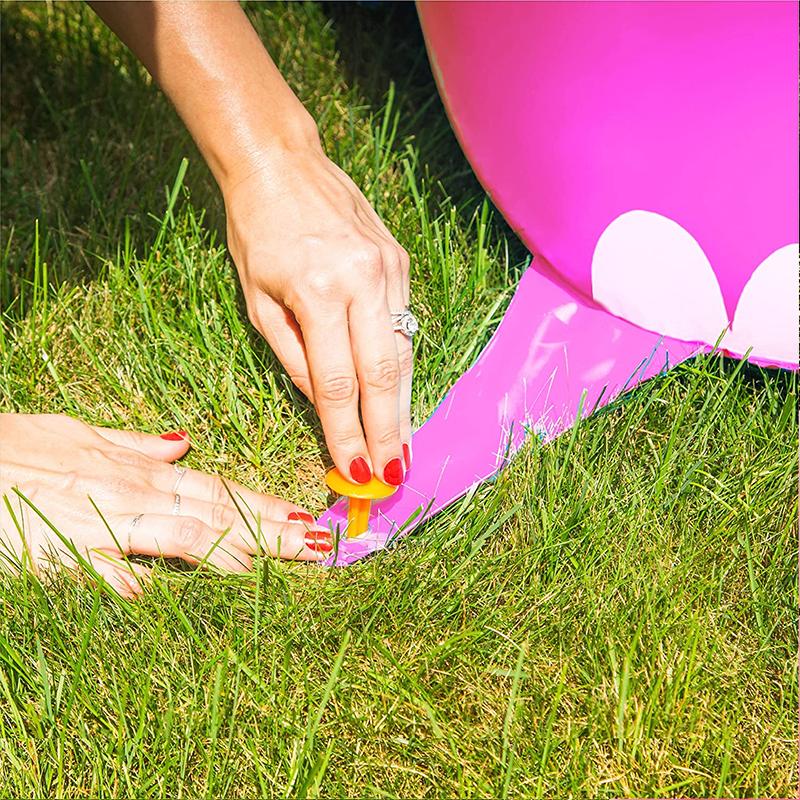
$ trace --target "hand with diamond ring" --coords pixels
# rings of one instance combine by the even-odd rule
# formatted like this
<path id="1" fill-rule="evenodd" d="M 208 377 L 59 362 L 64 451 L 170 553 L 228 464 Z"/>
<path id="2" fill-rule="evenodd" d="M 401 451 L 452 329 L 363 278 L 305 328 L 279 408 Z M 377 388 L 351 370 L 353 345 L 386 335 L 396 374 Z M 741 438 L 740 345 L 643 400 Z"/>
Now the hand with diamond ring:
<path id="1" fill-rule="evenodd" d="M 134 51 L 168 95 L 196 141 L 225 197 L 228 245 L 239 274 L 250 320 L 270 345 L 294 383 L 316 406 L 331 457 L 343 475 L 364 484 L 374 475 L 388 484 L 400 485 L 411 462 L 411 339 L 416 324 L 407 313 L 399 323 L 391 315 L 405 312 L 409 303 L 409 258 L 351 179 L 324 154 L 314 121 L 281 76 L 238 3 L 229 2 L 92 2 L 98 14 Z"/>

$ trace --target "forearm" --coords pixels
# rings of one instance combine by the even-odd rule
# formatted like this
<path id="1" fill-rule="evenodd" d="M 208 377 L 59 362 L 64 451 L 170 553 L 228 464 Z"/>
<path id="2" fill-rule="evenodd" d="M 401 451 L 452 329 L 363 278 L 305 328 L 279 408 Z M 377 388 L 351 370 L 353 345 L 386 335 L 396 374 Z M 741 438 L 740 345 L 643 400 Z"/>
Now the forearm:
<path id="1" fill-rule="evenodd" d="M 260 168 L 272 152 L 318 147 L 318 136 L 313 120 L 285 82 L 237 2 L 166 2 L 162 0 L 150 0 L 146 2 L 91 2 L 92 7 L 139 58 L 173 103 L 223 190 Z"/>

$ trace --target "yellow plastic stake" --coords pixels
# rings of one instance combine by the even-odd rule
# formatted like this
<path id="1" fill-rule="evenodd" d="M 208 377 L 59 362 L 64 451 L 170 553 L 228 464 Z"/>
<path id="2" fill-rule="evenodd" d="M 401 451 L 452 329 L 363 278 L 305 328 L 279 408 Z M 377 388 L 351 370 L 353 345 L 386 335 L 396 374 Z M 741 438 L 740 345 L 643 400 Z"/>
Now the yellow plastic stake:
<path id="1" fill-rule="evenodd" d="M 345 479 L 338 469 L 332 468 L 326 475 L 326 483 L 331 490 L 338 494 L 349 498 L 348 517 L 346 536 L 352 538 L 360 535 L 368 530 L 371 505 L 372 501 L 386 498 L 395 493 L 398 487 L 388 485 L 374 477 L 365 484 L 357 484 Z"/>

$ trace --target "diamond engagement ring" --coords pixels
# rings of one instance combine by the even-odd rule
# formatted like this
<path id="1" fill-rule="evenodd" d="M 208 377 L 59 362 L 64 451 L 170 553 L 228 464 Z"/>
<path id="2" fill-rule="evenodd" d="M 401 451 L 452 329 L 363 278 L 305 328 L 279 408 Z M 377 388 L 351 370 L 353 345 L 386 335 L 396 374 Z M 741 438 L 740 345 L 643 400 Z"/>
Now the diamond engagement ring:
<path id="1" fill-rule="evenodd" d="M 180 514 L 181 501 L 181 497 L 178 493 L 174 493 L 174 501 L 172 509 L 172 515 L 176 516 Z"/>
<path id="2" fill-rule="evenodd" d="M 392 312 L 390 315 L 394 332 L 399 332 L 411 339 L 419 329 L 418 321 L 408 307 L 401 312 Z"/>

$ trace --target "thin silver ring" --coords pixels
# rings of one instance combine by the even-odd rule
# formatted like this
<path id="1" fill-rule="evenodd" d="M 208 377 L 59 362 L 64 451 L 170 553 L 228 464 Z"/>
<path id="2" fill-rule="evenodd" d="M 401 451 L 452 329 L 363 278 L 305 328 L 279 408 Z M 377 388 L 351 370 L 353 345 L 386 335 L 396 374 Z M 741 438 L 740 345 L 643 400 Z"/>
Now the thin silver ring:
<path id="1" fill-rule="evenodd" d="M 172 509 L 172 515 L 176 516 L 180 514 L 181 502 L 181 498 L 180 494 L 176 493 L 174 495 L 174 501 Z"/>
<path id="2" fill-rule="evenodd" d="M 172 490 L 173 493 L 177 493 L 178 488 L 183 478 L 187 471 L 187 468 L 182 467 L 177 464 L 174 464 L 174 469 L 177 476 L 174 484 Z"/>
<path id="3" fill-rule="evenodd" d="M 141 513 L 135 516 L 130 523 L 128 528 L 127 537 L 127 546 L 130 551 L 131 545 L 131 537 L 135 529 L 139 523 L 143 516 L 143 514 Z"/>
<path id="4" fill-rule="evenodd" d="M 392 323 L 393 330 L 402 334 L 412 339 L 419 329 L 419 324 L 417 319 L 407 306 L 402 312 L 391 312 L 390 316 Z"/>

